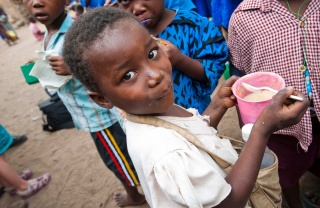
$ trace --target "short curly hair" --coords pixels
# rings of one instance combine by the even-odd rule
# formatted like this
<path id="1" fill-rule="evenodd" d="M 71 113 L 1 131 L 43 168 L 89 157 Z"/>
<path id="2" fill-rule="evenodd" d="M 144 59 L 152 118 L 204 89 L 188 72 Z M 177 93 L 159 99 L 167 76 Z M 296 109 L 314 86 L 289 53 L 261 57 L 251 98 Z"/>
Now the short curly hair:
<path id="1" fill-rule="evenodd" d="M 75 21 L 66 34 L 64 43 L 63 48 L 62 55 L 66 64 L 73 75 L 83 84 L 91 91 L 96 92 L 100 92 L 98 84 L 95 82 L 90 64 L 88 62 L 84 57 L 84 55 L 87 51 L 89 47 L 96 43 L 96 41 L 103 38 L 103 33 L 107 27 L 111 30 L 115 23 L 121 20 L 129 19 L 133 20 L 138 21 L 133 15 L 123 10 L 117 8 L 109 7 L 103 7 L 91 10 L 87 12 L 82 15 Z"/>

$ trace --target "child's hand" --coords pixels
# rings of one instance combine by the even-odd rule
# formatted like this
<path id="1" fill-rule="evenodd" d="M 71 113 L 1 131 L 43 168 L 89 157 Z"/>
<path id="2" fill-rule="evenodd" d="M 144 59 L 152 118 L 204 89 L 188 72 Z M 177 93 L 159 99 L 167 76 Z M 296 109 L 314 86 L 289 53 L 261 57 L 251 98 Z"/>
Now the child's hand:
<path id="1" fill-rule="evenodd" d="M 117 2 L 113 2 L 110 0 L 106 0 L 106 3 L 105 1 L 104 8 L 105 6 L 118 7 L 118 3 Z"/>
<path id="2" fill-rule="evenodd" d="M 262 112 L 257 120 L 255 125 L 263 126 L 266 131 L 272 133 L 284 128 L 289 127 L 298 123 L 307 110 L 309 106 L 309 101 L 301 92 L 294 91 L 293 87 L 287 87 L 276 94 L 271 101 L 265 108 Z M 291 95 L 296 95 L 300 97 L 303 97 L 304 101 L 296 101 L 287 98 Z"/>
<path id="3" fill-rule="evenodd" d="M 173 44 L 169 41 L 159 38 L 153 37 L 158 43 L 159 46 L 165 54 L 169 59 L 173 67 L 174 66 L 175 66 L 178 61 L 179 57 L 179 54 L 181 54 L 180 50 Z"/>
<path id="4" fill-rule="evenodd" d="M 62 56 L 52 56 L 47 60 L 49 60 L 49 64 L 52 66 L 52 70 L 54 70 L 56 74 L 61 75 L 69 75 L 71 74 L 68 69 L 64 61 Z"/>
<path id="5" fill-rule="evenodd" d="M 232 86 L 239 77 L 233 76 L 232 76 L 224 82 L 218 90 L 216 94 L 213 98 L 213 102 L 217 104 L 221 107 L 226 108 L 226 109 L 235 106 L 235 102 L 236 100 L 235 96 L 234 96 L 231 88 Z"/>
<path id="6" fill-rule="evenodd" d="M 210 126 L 216 128 L 221 119 L 227 110 L 229 108 L 234 106 L 235 105 L 235 101 L 236 99 L 232 92 L 231 88 L 232 86 L 238 78 L 240 77 L 232 76 L 222 84 L 215 96 L 213 98 L 206 110 L 204 111 L 202 115 L 206 115 L 210 116 Z"/>

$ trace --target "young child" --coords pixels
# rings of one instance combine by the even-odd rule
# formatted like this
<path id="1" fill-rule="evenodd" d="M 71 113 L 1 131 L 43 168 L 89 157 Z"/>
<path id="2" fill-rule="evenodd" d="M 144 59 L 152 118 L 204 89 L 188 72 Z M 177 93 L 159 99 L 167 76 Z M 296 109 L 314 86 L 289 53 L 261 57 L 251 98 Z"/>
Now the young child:
<path id="1" fill-rule="evenodd" d="M 116 106 L 130 114 L 154 116 L 177 125 L 196 135 L 205 145 L 220 156 L 235 164 L 230 174 L 226 175 L 207 153 L 198 149 L 175 131 L 166 128 L 126 121 L 126 128 L 128 149 L 138 174 L 146 198 L 151 207 L 244 207 L 253 188 L 260 166 L 265 147 L 271 133 L 285 127 L 297 123 L 308 108 L 308 100 L 287 104 L 286 98 L 293 93 L 305 97 L 300 93 L 294 92 L 293 88 L 284 89 L 276 95 L 271 103 L 265 109 L 255 124 L 249 139 L 239 157 L 228 140 L 222 140 L 216 136 L 216 126 L 228 108 L 234 106 L 234 97 L 231 91 L 231 85 L 235 82 L 236 77 L 231 78 L 225 82 L 201 117 L 195 108 L 186 110 L 174 104 L 174 94 L 171 63 L 156 41 L 140 23 L 137 19 L 130 14 L 119 9 L 110 7 L 105 7 L 88 12 L 80 17 L 72 26 L 66 35 L 63 51 L 63 55 L 66 63 L 76 77 L 91 90 L 90 97 L 102 107 L 109 108 Z"/>
<path id="2" fill-rule="evenodd" d="M 117 110 L 112 112 L 95 104 L 87 94 L 87 89 L 75 78 L 71 78 L 67 83 L 58 89 L 58 95 L 66 106 L 72 116 L 74 122 L 77 129 L 81 129 L 89 132 L 94 142 L 99 153 L 105 164 L 116 176 L 122 183 L 126 192 L 118 192 L 114 195 L 116 203 L 120 206 L 138 205 L 146 202 L 144 196 L 139 193 L 137 189 L 138 181 L 135 170 L 127 151 L 125 135 L 118 121 Z M 53 0 L 47 1 L 23 0 L 30 14 L 41 23 L 44 24 L 47 30 L 45 34 L 43 46 L 43 51 L 48 50 L 54 50 L 61 56 L 53 56 L 48 59 L 52 68 L 58 75 L 69 75 L 70 73 L 65 64 L 61 53 L 65 34 L 74 21 L 72 18 L 65 13 L 65 6 L 68 5 L 69 0 Z"/>
<path id="3" fill-rule="evenodd" d="M 196 13 L 184 10 L 180 10 L 175 11 L 165 8 L 164 4 L 164 0 L 147 0 L 149 1 L 140 0 L 128 1 L 118 0 L 118 7 L 127 11 L 135 15 L 140 21 L 149 31 L 151 35 L 159 38 L 160 46 L 168 57 L 173 67 L 173 82 L 175 98 L 175 103 L 187 108 L 191 107 L 197 109 L 201 113 L 205 110 L 211 100 L 211 95 L 217 84 L 220 77 L 225 69 L 225 65 L 228 55 L 228 51 L 226 43 L 218 28 L 212 22 Z"/>
<path id="4" fill-rule="evenodd" d="M 40 41 L 42 41 L 44 37 L 44 32 L 40 31 L 39 27 L 37 26 L 36 21 L 31 15 L 28 19 L 29 21 L 29 29 L 37 40 Z"/>
<path id="5" fill-rule="evenodd" d="M 320 47 L 319 43 L 320 19 L 320 1 L 314 0 L 289 0 L 285 1 L 259 0 L 244 0 L 234 12 L 229 25 L 229 39 L 228 43 L 230 50 L 232 64 L 241 72 L 245 74 L 261 71 L 267 71 L 274 72 L 283 77 L 287 86 L 293 86 L 298 90 L 309 96 L 311 103 L 310 108 L 304 116 L 298 125 L 285 129 L 272 135 L 267 146 L 275 152 L 279 159 L 279 171 L 280 183 L 287 202 L 290 207 L 302 207 L 299 190 L 299 179 L 307 170 L 320 178 L 320 125 L 319 121 L 320 117 L 320 81 L 319 77 L 320 69 Z M 309 199 L 308 203 L 317 202 L 314 206 L 320 206 L 319 192 L 317 192 L 314 199 Z M 308 199 L 305 195 L 304 200 Z"/>

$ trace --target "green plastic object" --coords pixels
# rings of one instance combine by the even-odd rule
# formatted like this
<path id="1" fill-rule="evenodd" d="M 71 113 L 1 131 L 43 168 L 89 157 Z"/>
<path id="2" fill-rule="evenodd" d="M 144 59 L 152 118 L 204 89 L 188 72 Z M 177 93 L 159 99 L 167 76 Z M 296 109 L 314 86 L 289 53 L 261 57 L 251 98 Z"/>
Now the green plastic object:
<path id="1" fill-rule="evenodd" d="M 39 81 L 36 77 L 29 75 L 29 74 L 35 63 L 33 62 L 26 64 L 22 66 L 20 66 L 22 72 L 26 82 L 30 85 L 34 84 L 39 82 Z"/>
<path id="2" fill-rule="evenodd" d="M 227 81 L 228 78 L 230 78 L 230 67 L 229 69 L 230 63 L 227 61 L 225 64 L 225 69 L 223 75 L 224 73 L 224 77 Z"/>

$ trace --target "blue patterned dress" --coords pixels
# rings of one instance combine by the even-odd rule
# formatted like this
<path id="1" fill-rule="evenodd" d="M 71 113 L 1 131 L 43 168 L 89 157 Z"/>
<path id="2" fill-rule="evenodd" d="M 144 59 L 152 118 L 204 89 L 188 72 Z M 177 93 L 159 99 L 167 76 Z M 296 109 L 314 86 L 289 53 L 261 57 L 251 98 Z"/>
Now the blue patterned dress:
<path id="1" fill-rule="evenodd" d="M 173 79 L 175 99 L 175 103 L 186 108 L 196 108 L 201 114 L 207 107 L 211 100 L 210 96 L 214 90 L 225 68 L 225 63 L 228 57 L 228 52 L 227 45 L 217 26 L 216 26 L 205 17 L 200 16 L 198 13 L 182 10 L 178 10 L 173 20 L 157 37 L 168 40 L 178 47 L 182 53 L 200 62 L 204 69 L 208 82 L 200 82 L 195 80 L 183 73 L 173 67 Z"/>
<path id="2" fill-rule="evenodd" d="M 1 155 L 5 152 L 6 152 L 8 148 L 9 148 L 13 141 L 13 138 L 12 137 L 1 124 L 0 126 L 0 155 Z"/>

